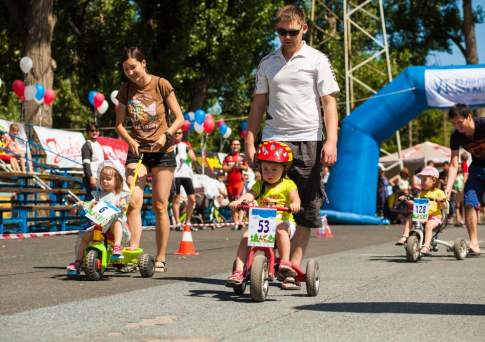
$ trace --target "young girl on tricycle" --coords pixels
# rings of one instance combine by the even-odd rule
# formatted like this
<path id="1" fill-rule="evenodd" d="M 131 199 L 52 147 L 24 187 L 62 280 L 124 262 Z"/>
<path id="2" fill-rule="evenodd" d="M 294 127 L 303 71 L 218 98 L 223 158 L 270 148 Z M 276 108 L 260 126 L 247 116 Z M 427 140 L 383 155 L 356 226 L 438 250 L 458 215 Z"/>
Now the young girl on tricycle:
<path id="1" fill-rule="evenodd" d="M 439 173 L 437 169 L 431 166 L 426 166 L 418 175 L 421 180 L 421 187 L 422 189 L 417 198 L 428 199 L 429 201 L 428 214 L 428 220 L 423 223 L 424 227 L 424 241 L 420 251 L 421 255 L 429 255 L 431 248 L 431 242 L 433 234 L 433 230 L 440 226 L 444 218 L 442 216 L 442 209 L 446 209 L 448 205 L 447 199 L 445 193 L 440 188 Z M 410 217 L 405 224 L 402 235 L 396 244 L 397 245 L 404 245 L 408 239 L 412 224 L 412 218 Z M 402 195 L 399 199 L 403 201 L 412 209 L 413 207 L 413 200 Z"/>
<path id="2" fill-rule="evenodd" d="M 84 211 L 88 213 L 99 203 L 103 202 L 110 206 L 114 206 L 117 213 L 110 219 L 108 223 L 102 226 L 102 232 L 108 235 L 108 239 L 113 241 L 112 255 L 111 259 L 116 260 L 123 259 L 122 248 L 122 241 L 128 241 L 130 234 L 126 222 L 125 208 L 127 207 L 129 198 L 129 192 L 126 185 L 123 167 L 118 163 L 110 160 L 106 160 L 100 164 L 97 173 L 97 181 L 98 179 L 97 189 L 93 194 L 94 199 L 89 202 L 78 202 L 77 205 Z M 75 247 L 75 261 L 67 266 L 67 270 L 68 274 L 79 273 L 85 248 L 93 238 L 93 230 L 94 226 L 92 226 L 80 234 L 80 238 Z"/>
<path id="3" fill-rule="evenodd" d="M 276 141 L 265 141 L 260 145 L 257 156 L 259 162 L 262 179 L 256 182 L 250 191 L 243 195 L 238 199 L 230 203 L 231 208 L 235 209 L 240 205 L 246 203 L 252 203 L 255 201 L 258 206 L 265 207 L 287 207 L 291 210 L 288 212 L 278 212 L 276 220 L 276 243 L 279 253 L 280 258 L 278 272 L 278 278 L 283 279 L 282 289 L 290 288 L 294 284 L 297 273 L 293 268 L 290 261 L 290 241 L 295 231 L 296 227 L 292 213 L 299 212 L 301 203 L 296 185 L 293 181 L 286 177 L 286 170 L 291 163 L 293 158 L 292 152 L 289 146 L 283 143 Z M 240 285 L 244 280 L 244 269 L 248 256 L 248 232 L 246 229 L 238 248 L 235 263 L 232 274 L 226 279 L 226 286 Z"/>

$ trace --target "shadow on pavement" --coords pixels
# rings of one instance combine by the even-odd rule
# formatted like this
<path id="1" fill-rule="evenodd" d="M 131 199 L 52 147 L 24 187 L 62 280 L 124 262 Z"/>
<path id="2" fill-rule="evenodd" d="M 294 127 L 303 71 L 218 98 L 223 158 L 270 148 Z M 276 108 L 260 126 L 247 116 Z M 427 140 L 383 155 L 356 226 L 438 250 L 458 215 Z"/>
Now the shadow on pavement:
<path id="1" fill-rule="evenodd" d="M 197 277 L 163 277 L 163 276 L 159 278 L 154 278 L 152 279 L 161 280 L 172 280 L 188 282 L 201 283 L 205 284 L 218 285 L 224 285 L 226 280 L 222 279 L 209 278 Z"/>
<path id="2" fill-rule="evenodd" d="M 434 315 L 462 315 L 485 316 L 485 305 L 481 304 L 440 303 L 397 302 L 368 302 L 364 303 L 354 302 L 342 303 L 326 303 L 298 306 L 294 309 L 303 310 L 333 312 L 360 313 L 373 313 L 377 314 L 386 313 L 409 314 Z"/>

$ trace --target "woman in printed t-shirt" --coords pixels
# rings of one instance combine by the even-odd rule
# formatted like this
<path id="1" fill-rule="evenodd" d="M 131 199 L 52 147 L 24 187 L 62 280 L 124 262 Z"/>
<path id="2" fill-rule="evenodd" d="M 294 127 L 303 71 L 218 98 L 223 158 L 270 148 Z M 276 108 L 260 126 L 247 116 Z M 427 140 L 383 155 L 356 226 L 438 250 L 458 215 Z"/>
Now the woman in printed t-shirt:
<path id="1" fill-rule="evenodd" d="M 146 184 L 148 171 L 152 173 L 152 188 L 153 208 L 156 218 L 156 232 L 157 250 L 155 270 L 159 272 L 166 272 L 166 253 L 169 235 L 169 219 L 167 209 L 169 196 L 176 164 L 174 152 L 174 134 L 183 125 L 183 116 L 172 86 L 166 79 L 149 74 L 146 69 L 146 60 L 141 50 L 134 46 L 126 50 L 121 60 L 122 73 L 128 79 L 120 87 L 117 97 L 119 103 L 116 109 L 116 129 L 119 134 L 129 145 L 129 151 L 127 156 L 126 165 L 127 183 L 131 184 L 134 176 L 134 172 L 141 155 L 143 154 L 142 163 L 135 189 L 132 195 L 128 212 L 128 222 L 131 232 L 131 247 L 135 248 L 139 246 L 141 234 L 141 210 L 143 202 L 143 190 Z M 127 115 L 130 119 L 131 129 L 130 134 L 123 125 Z M 175 121 L 169 126 L 168 119 L 169 109 L 174 115 Z"/>

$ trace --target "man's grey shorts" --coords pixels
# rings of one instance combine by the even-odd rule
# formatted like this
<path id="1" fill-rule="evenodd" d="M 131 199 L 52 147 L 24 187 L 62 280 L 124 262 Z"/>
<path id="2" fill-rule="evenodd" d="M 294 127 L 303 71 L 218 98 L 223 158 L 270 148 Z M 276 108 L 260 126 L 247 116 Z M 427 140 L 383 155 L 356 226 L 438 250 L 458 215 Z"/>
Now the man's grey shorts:
<path id="1" fill-rule="evenodd" d="M 321 159 L 321 150 L 323 145 L 322 141 L 283 141 L 291 147 L 293 154 L 293 162 L 287 173 L 290 179 L 296 183 L 301 201 L 301 207 L 305 209 L 302 214 L 298 213 L 294 215 L 297 225 L 309 228 L 317 228 L 322 226 L 320 212 L 323 203 L 323 195 L 321 189 L 321 172 L 322 168 Z"/>

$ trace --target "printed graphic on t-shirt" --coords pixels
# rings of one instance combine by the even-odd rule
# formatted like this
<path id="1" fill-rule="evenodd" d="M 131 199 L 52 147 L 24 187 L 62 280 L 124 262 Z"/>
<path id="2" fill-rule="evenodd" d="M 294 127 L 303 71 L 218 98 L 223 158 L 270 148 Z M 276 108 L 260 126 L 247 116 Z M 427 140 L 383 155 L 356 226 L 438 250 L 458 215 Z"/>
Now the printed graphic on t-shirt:
<path id="1" fill-rule="evenodd" d="M 474 158 L 485 159 L 485 139 L 481 139 L 477 141 L 475 141 L 465 145 L 464 147 L 467 151 L 471 153 Z"/>
<path id="2" fill-rule="evenodd" d="M 130 114 L 130 118 L 133 126 L 135 130 L 150 131 L 156 129 L 159 125 L 159 118 L 156 111 L 156 101 L 151 96 L 144 94 L 136 94 L 133 98 L 128 100 L 128 111 Z M 147 106 L 146 103 L 150 103 Z"/>

